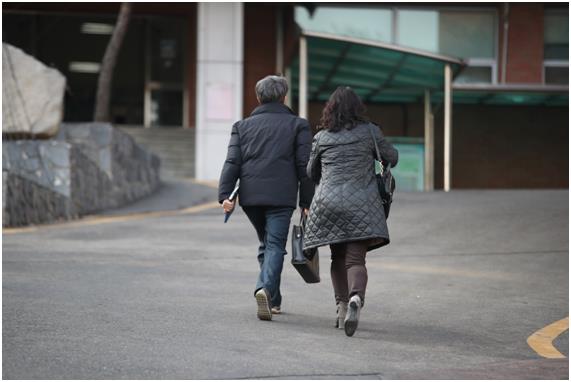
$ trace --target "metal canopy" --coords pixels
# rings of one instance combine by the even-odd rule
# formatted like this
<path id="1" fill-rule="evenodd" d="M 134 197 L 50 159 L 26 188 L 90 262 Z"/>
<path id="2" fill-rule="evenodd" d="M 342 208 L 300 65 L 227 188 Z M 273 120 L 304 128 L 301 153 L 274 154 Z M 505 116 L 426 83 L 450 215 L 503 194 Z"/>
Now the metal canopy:
<path id="1" fill-rule="evenodd" d="M 444 66 L 450 63 L 453 78 L 459 74 L 466 64 L 459 59 L 374 41 L 316 32 L 303 32 L 307 45 L 308 74 L 307 79 L 307 100 L 325 102 L 337 86 L 351 86 L 358 95 L 367 103 L 410 103 L 423 101 L 425 89 L 431 92 L 432 100 L 437 103 L 443 101 Z M 529 85 L 453 84 L 453 103 L 458 104 L 567 106 L 569 102 L 568 86 L 548 85 Z M 292 94 L 296 98 L 299 94 L 299 57 L 292 62 L 291 71 Z"/>
<path id="2" fill-rule="evenodd" d="M 350 86 L 367 103 L 410 103 L 424 101 L 424 118 L 425 132 L 424 136 L 425 164 L 425 190 L 432 190 L 434 186 L 434 117 L 431 105 L 433 101 L 442 102 L 444 109 L 444 191 L 450 191 L 452 184 L 452 103 L 507 105 L 568 105 L 568 87 L 518 85 L 452 85 L 453 78 L 465 67 L 465 63 L 458 59 L 373 41 L 321 33 L 303 32 L 300 38 L 300 54 L 288 71 L 290 77 L 291 93 L 298 98 L 300 116 L 307 118 L 309 101 L 326 101 L 333 90 L 340 86 Z"/>
<path id="3" fill-rule="evenodd" d="M 299 47 L 300 51 L 298 65 L 293 64 L 292 82 L 292 92 L 298 94 L 299 116 L 306 118 L 308 114 L 308 101 L 326 101 L 337 86 L 351 86 L 358 95 L 367 103 L 395 102 L 402 103 L 425 99 L 425 154 L 428 158 L 425 170 L 428 180 L 425 184 L 425 189 L 432 189 L 433 179 L 434 150 L 432 114 L 430 110 L 430 92 L 444 91 L 444 190 L 449 191 L 451 187 L 452 99 L 452 79 L 465 65 L 462 60 L 377 42 L 320 33 L 304 33 L 300 38 Z"/>
<path id="4" fill-rule="evenodd" d="M 502 84 L 498 85 L 480 84 L 457 84 L 453 86 L 454 102 L 460 104 L 508 105 L 518 106 L 523 105 L 567 106 L 569 102 L 569 88 L 565 85 L 547 85 L 525 84 Z M 436 92 L 433 97 L 437 101 L 441 100 L 443 95 L 442 92 Z"/>
<path id="5" fill-rule="evenodd" d="M 450 64 L 454 76 L 464 67 L 463 60 L 373 41 L 320 33 L 304 32 L 303 36 L 307 42 L 308 70 L 307 83 L 308 101 L 326 101 L 333 90 L 339 86 L 350 86 L 367 103 L 404 103 L 421 101 L 425 90 L 438 91 L 443 90 L 445 65 Z M 299 94 L 299 60 L 295 59 L 292 66 L 292 89 L 294 96 Z"/>

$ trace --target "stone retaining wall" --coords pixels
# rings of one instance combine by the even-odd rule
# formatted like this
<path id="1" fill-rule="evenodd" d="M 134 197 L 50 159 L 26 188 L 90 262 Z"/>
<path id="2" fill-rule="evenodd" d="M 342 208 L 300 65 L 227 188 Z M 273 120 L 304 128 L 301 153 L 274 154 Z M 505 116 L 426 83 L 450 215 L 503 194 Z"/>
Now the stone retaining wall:
<path id="1" fill-rule="evenodd" d="M 36 140 L 3 141 L 3 226 L 17 226 L 43 223 L 76 218 L 83 215 L 121 206 L 153 193 L 160 185 L 159 171 L 160 159 L 137 144 L 131 137 L 108 124 L 94 123 L 86 124 L 63 124 L 56 138 L 44 141 Z"/>

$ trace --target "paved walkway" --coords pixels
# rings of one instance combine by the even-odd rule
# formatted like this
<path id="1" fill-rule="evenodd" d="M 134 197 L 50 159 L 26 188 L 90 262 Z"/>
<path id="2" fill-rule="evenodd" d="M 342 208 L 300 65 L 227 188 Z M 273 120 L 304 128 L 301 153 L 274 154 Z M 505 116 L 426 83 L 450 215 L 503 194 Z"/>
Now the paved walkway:
<path id="1" fill-rule="evenodd" d="M 389 223 L 392 245 L 368 255 L 369 282 L 367 300 L 358 331 L 351 339 L 332 326 L 335 309 L 328 271 L 329 249 L 321 248 L 322 283 L 305 285 L 286 259 L 283 277 L 284 313 L 268 323 L 256 319 L 253 291 L 257 270 L 255 233 L 239 209 L 225 225 L 220 209 L 198 207 L 175 214 L 134 215 L 131 219 L 109 216 L 79 224 L 73 223 L 24 231 L 3 231 L 3 379 L 239 379 L 243 378 L 410 379 L 568 379 L 568 359 L 547 359 L 526 343 L 534 332 L 569 316 L 568 191 L 556 191 L 468 191 L 398 194 Z M 561 327 L 544 342 L 563 357 L 568 357 L 568 331 Z"/>
<path id="2" fill-rule="evenodd" d="M 217 189 L 214 182 L 206 182 L 202 183 L 189 179 L 167 179 L 162 181 L 162 185 L 157 192 L 146 198 L 142 199 L 123 207 L 102 212 L 98 215 L 105 216 L 116 216 L 161 211 L 167 211 L 178 210 L 204 203 L 217 200 Z"/>

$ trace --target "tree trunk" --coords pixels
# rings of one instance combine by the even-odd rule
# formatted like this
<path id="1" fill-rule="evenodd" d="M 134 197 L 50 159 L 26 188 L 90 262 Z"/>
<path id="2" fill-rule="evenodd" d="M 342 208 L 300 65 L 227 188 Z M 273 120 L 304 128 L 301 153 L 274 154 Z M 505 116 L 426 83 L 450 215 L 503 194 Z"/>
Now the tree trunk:
<path id="1" fill-rule="evenodd" d="M 131 3 L 122 3 L 115 27 L 105 52 L 102 62 L 99 75 L 97 87 L 97 92 L 95 104 L 94 120 L 98 122 L 109 122 L 110 118 L 109 109 L 113 74 L 118 54 L 126 32 L 128 25 L 132 6 Z"/>

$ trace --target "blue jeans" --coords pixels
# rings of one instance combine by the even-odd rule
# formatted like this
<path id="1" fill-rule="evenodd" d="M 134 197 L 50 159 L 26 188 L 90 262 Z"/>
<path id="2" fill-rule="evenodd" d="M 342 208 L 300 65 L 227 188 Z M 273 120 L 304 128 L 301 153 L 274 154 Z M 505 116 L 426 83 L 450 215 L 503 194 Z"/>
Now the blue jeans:
<path id="1" fill-rule="evenodd" d="M 259 241 L 258 256 L 258 260 L 260 267 L 260 272 L 256 285 L 255 292 L 262 288 L 266 288 L 270 294 L 272 306 L 280 306 L 282 298 L 280 291 L 280 283 L 284 257 L 288 253 L 285 249 L 289 230 L 290 221 L 294 208 L 290 207 L 242 207 L 256 231 Z"/>

